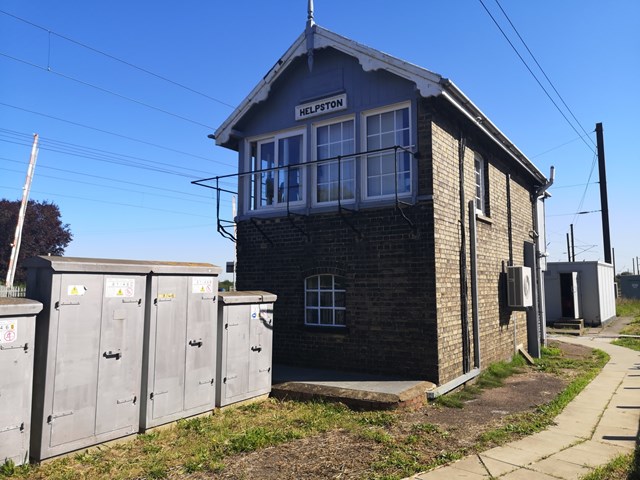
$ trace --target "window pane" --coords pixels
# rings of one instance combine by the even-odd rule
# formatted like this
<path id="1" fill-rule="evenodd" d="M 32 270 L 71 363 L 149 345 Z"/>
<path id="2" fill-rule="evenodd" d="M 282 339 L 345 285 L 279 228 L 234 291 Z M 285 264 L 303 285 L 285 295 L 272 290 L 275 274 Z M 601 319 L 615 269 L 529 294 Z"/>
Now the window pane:
<path id="1" fill-rule="evenodd" d="M 317 289 L 318 287 L 318 276 L 311 276 L 313 277 L 308 277 L 306 280 L 306 288 L 309 289 L 314 288 L 312 289 Z"/>
<path id="2" fill-rule="evenodd" d="M 338 124 L 333 124 L 329 126 L 329 141 L 332 143 L 340 142 L 342 139 L 342 127 L 341 123 L 336 123 Z"/>
<path id="3" fill-rule="evenodd" d="M 380 123 L 379 116 L 377 115 L 373 115 L 368 117 L 367 118 L 367 133 L 368 135 L 372 135 L 380 133 Z"/>
<path id="4" fill-rule="evenodd" d="M 380 137 L 377 135 L 374 136 L 368 136 L 367 139 L 367 149 L 368 151 L 380 149 Z"/>
<path id="5" fill-rule="evenodd" d="M 333 287 L 333 279 L 332 275 L 320 275 L 320 288 L 323 289 L 332 289 Z"/>
<path id="6" fill-rule="evenodd" d="M 334 276 L 334 286 L 335 290 L 343 290 L 345 287 L 344 281 L 343 277 L 338 276 Z"/>
<path id="7" fill-rule="evenodd" d="M 394 116 L 394 112 L 386 112 L 381 115 L 381 133 L 389 132 L 393 132 L 395 130 L 394 125 L 395 127 Z"/>
<path id="8" fill-rule="evenodd" d="M 354 178 L 354 161 L 352 160 L 347 160 L 349 161 L 345 161 L 341 162 L 342 174 L 342 179 L 345 180 L 350 180 Z"/>
<path id="9" fill-rule="evenodd" d="M 374 156 L 369 156 L 367 159 L 367 172 L 369 177 L 380 175 L 381 171 L 381 158 L 378 154 Z"/>
<path id="10" fill-rule="evenodd" d="M 345 310 L 335 310 L 335 325 L 344 325 L 346 324 L 345 319 L 346 315 L 345 314 Z"/>
<path id="11" fill-rule="evenodd" d="M 355 183 L 354 179 L 349 181 L 343 181 L 342 188 L 342 199 L 353 199 L 355 196 Z"/>
<path id="12" fill-rule="evenodd" d="M 387 154 L 381 157 L 382 166 L 381 164 L 381 174 L 392 174 L 395 172 L 394 167 L 394 155 L 392 154 Z"/>
<path id="13" fill-rule="evenodd" d="M 274 189 L 275 175 L 274 171 L 261 172 L 261 185 L 260 200 L 259 204 L 262 206 L 267 205 L 273 204 L 275 191 Z M 259 145 L 260 170 L 266 170 L 275 167 L 275 147 L 274 142 L 267 142 Z"/>
<path id="14" fill-rule="evenodd" d="M 318 310 L 316 309 L 309 309 L 311 310 L 306 310 L 306 323 L 309 324 L 318 324 Z"/>
<path id="15" fill-rule="evenodd" d="M 324 185 L 318 185 L 317 188 L 317 201 L 320 202 L 325 202 L 329 201 L 329 190 L 327 185 L 326 184 Z"/>
<path id="16" fill-rule="evenodd" d="M 337 307 L 345 307 L 345 292 L 335 292 L 335 302 L 334 306 Z"/>
<path id="17" fill-rule="evenodd" d="M 393 132 L 388 132 L 390 133 L 384 133 L 381 135 L 380 148 L 384 148 L 391 147 L 395 146 L 395 136 Z"/>
<path id="18" fill-rule="evenodd" d="M 384 175 L 381 177 L 382 189 L 382 195 L 387 195 L 396 193 L 395 192 L 395 188 L 394 175 Z"/>
<path id="19" fill-rule="evenodd" d="M 310 306 L 317 307 L 318 305 L 318 296 L 317 292 L 307 292 L 306 297 L 306 305 L 312 307 Z"/>
<path id="20" fill-rule="evenodd" d="M 327 292 L 321 291 L 320 294 L 320 306 L 323 307 L 332 307 L 333 305 L 333 294 L 331 291 Z"/>
<path id="21" fill-rule="evenodd" d="M 342 144 L 342 154 L 345 155 L 349 155 L 355 153 L 355 143 L 353 139 L 349 139 L 351 140 L 344 141 Z"/>
<path id="22" fill-rule="evenodd" d="M 321 309 L 320 312 L 320 324 L 327 325 L 332 325 L 333 323 L 333 310 L 331 309 Z"/>
<path id="23" fill-rule="evenodd" d="M 396 113 L 396 128 L 400 129 L 403 128 L 408 128 L 409 126 L 409 109 L 407 108 L 402 108 L 404 109 L 397 110 Z"/>
<path id="24" fill-rule="evenodd" d="M 336 157 L 342 154 L 341 143 L 332 143 L 330 146 L 330 158 Z"/>
<path id="25" fill-rule="evenodd" d="M 369 196 L 377 196 L 381 195 L 381 190 L 380 181 L 379 177 L 375 177 L 371 178 L 368 178 L 367 183 L 367 192 Z"/>
<path id="26" fill-rule="evenodd" d="M 329 158 L 329 147 L 326 145 L 322 146 L 318 146 L 317 155 L 317 159 L 320 160 L 324 159 Z"/>
<path id="27" fill-rule="evenodd" d="M 327 144 L 329 136 L 328 131 L 328 126 L 317 127 L 317 143 L 318 145 Z"/>

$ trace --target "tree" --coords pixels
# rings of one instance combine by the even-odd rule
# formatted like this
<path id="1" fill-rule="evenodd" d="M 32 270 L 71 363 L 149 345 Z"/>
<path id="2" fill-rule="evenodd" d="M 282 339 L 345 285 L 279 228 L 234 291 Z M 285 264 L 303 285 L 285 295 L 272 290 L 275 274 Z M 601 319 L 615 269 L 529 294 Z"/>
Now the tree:
<path id="1" fill-rule="evenodd" d="M 45 201 L 41 202 L 30 200 L 27 206 L 22 233 L 22 237 L 15 278 L 15 283 L 23 283 L 26 279 L 26 271 L 20 267 L 24 259 L 38 255 L 63 255 L 65 249 L 72 239 L 72 235 L 68 224 L 62 224 L 59 207 L 54 203 Z M 4 199 L 0 199 L 0 275 L 3 282 L 6 277 L 21 202 Z"/>

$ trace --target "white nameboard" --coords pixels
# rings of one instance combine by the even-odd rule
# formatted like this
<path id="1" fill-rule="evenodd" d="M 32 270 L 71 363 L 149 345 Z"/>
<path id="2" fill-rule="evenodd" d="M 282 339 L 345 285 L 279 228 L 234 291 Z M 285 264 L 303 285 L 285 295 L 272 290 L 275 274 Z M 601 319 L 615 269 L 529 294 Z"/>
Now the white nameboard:
<path id="1" fill-rule="evenodd" d="M 347 93 L 322 99 L 312 102 L 299 105 L 295 107 L 295 119 L 300 120 L 346 109 L 347 107 Z"/>

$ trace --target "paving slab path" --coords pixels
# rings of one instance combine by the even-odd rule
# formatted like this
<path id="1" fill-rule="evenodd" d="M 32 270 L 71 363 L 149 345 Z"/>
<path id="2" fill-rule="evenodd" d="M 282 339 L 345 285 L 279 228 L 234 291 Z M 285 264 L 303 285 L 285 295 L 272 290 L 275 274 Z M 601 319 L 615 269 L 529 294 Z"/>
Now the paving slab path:
<path id="1" fill-rule="evenodd" d="M 507 480 L 579 479 L 596 467 L 606 464 L 617 455 L 634 451 L 638 438 L 640 415 L 640 352 L 610 344 L 611 338 L 585 337 L 553 337 L 557 340 L 600 349 L 610 354 L 610 360 L 595 379 L 571 402 L 555 420 L 555 425 L 542 432 L 478 454 L 469 456 L 452 464 L 410 477 L 415 480 L 441 480 L 497 478 Z"/>

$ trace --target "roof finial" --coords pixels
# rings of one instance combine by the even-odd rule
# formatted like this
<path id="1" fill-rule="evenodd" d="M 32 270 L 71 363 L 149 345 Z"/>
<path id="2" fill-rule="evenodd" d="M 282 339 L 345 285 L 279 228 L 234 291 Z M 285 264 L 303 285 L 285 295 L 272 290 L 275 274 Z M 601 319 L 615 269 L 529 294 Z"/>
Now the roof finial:
<path id="1" fill-rule="evenodd" d="M 307 28 L 311 27 L 315 24 L 314 19 L 314 11 L 313 0 L 308 0 L 308 9 L 307 24 Z"/>

